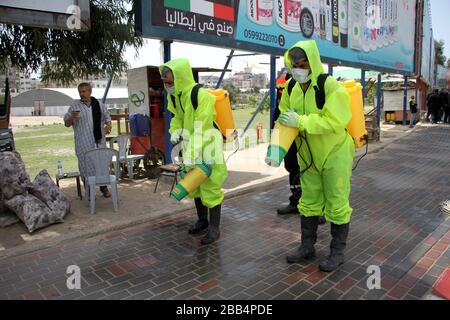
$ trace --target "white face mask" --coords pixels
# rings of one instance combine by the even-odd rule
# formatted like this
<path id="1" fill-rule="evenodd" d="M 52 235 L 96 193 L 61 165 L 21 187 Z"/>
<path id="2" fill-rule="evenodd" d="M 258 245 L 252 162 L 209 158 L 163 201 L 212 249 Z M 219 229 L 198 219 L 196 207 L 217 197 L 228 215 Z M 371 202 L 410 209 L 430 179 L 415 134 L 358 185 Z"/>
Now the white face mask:
<path id="1" fill-rule="evenodd" d="M 174 86 L 168 87 L 165 86 L 165 91 L 166 89 L 167 94 L 174 94 L 175 92 L 175 88 Z"/>
<path id="2" fill-rule="evenodd" d="M 292 72 L 292 77 L 298 82 L 304 84 L 302 83 L 307 83 L 310 79 L 311 78 L 309 72 L 310 74 L 310 70 L 306 69 L 298 68 L 294 68 L 290 71 Z"/>

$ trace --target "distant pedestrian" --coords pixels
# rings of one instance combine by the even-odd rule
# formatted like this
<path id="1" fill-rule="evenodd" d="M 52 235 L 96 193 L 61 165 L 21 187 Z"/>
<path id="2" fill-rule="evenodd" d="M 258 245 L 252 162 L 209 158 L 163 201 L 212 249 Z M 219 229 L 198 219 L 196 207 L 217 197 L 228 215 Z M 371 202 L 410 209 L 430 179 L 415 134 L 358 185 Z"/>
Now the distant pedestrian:
<path id="1" fill-rule="evenodd" d="M 450 124 L 450 97 L 447 90 L 445 89 L 444 88 L 441 92 L 441 101 L 443 108 L 444 115 L 444 119 L 443 122 L 449 124 Z"/>
<path id="2" fill-rule="evenodd" d="M 435 93 L 431 92 L 429 94 L 428 92 L 426 99 L 427 109 L 427 113 L 426 118 L 427 122 L 430 120 L 431 112 L 430 100 L 431 96 Z"/>
<path id="3" fill-rule="evenodd" d="M 438 89 L 435 89 L 434 93 L 430 96 L 429 101 L 429 111 L 431 112 L 432 122 L 433 124 L 437 124 L 440 119 L 439 117 L 440 113 L 441 105 L 441 100 Z"/>
<path id="4" fill-rule="evenodd" d="M 412 128 L 414 127 L 417 111 L 417 103 L 414 96 L 411 96 L 411 98 L 409 102 L 410 112 L 411 112 L 410 123 L 410 128 Z"/>

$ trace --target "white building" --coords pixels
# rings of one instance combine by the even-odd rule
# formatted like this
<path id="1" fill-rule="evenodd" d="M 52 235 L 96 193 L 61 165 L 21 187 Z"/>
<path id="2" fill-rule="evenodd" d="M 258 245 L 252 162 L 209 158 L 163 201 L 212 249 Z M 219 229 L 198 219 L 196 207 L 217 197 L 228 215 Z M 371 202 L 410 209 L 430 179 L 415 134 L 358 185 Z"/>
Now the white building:
<path id="1" fill-rule="evenodd" d="M 11 105 L 11 116 L 63 116 L 67 111 L 70 105 L 74 100 L 78 100 L 79 96 L 77 88 L 45 88 L 41 89 L 31 90 L 20 94 L 12 98 Z M 128 107 L 128 92 L 127 88 L 109 88 L 108 95 L 106 102 L 107 107 L 111 109 L 123 109 Z M 92 96 L 93 96 L 100 100 L 102 99 L 105 88 L 93 88 Z"/>

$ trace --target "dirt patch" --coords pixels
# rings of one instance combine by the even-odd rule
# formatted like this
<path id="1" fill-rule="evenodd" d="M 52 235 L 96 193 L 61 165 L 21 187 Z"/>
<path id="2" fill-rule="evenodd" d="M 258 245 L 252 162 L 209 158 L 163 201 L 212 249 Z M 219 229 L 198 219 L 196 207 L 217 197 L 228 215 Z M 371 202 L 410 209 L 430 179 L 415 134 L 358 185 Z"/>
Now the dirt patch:
<path id="1" fill-rule="evenodd" d="M 10 120 L 13 130 L 15 127 L 32 126 L 41 125 L 62 124 L 64 123 L 63 118 L 64 117 L 58 116 L 37 116 L 33 117 L 11 117 Z"/>

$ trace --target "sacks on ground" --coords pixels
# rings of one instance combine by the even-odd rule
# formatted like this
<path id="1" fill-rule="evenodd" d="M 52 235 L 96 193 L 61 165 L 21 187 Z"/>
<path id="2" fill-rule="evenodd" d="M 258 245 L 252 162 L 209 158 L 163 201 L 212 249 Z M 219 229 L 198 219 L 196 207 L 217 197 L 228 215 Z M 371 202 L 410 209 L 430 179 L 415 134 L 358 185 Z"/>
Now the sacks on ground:
<path id="1" fill-rule="evenodd" d="M 28 193 L 14 196 L 13 198 L 5 201 L 5 205 L 18 216 L 21 221 L 25 224 L 30 233 L 36 230 L 55 223 L 62 223 L 66 214 L 70 211 L 70 201 L 55 184 L 48 174 L 46 170 L 42 170 L 35 179 L 33 186 L 30 190 L 34 194 Z"/>
<path id="2" fill-rule="evenodd" d="M 15 214 L 8 209 L 4 204 L 4 201 L 3 196 L 0 189 L 0 228 L 4 228 L 20 221 Z"/>
<path id="3" fill-rule="evenodd" d="M 0 152 L 0 190 L 2 191 L 5 200 L 10 199 L 17 195 L 23 194 L 33 186 L 27 173 L 26 174 L 25 166 L 19 154 L 20 153 L 7 151 L 5 152 Z"/>
<path id="4" fill-rule="evenodd" d="M 53 223 L 62 222 L 64 221 L 58 218 L 55 220 L 49 207 L 43 202 L 34 196 L 28 193 L 23 195 L 18 195 L 10 199 L 5 201 L 5 205 L 12 211 L 16 213 L 19 218 L 25 225 L 30 233 L 38 229 L 49 225 Z"/>
<path id="5" fill-rule="evenodd" d="M 44 169 L 37 175 L 33 183 L 33 191 L 37 191 L 40 195 L 39 199 L 46 203 L 51 210 L 53 215 L 63 219 L 66 214 L 70 212 L 70 201 L 61 190 L 55 183 L 51 178 L 47 171 Z"/>

